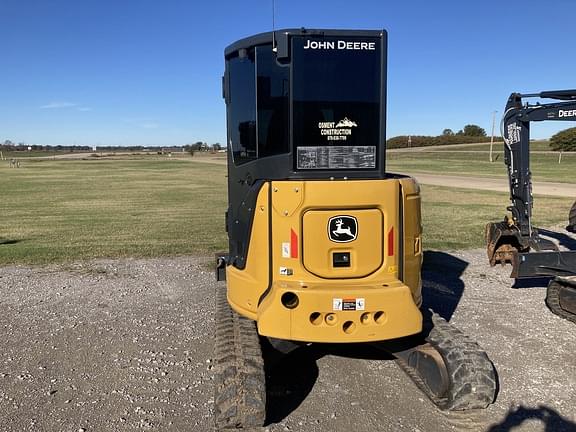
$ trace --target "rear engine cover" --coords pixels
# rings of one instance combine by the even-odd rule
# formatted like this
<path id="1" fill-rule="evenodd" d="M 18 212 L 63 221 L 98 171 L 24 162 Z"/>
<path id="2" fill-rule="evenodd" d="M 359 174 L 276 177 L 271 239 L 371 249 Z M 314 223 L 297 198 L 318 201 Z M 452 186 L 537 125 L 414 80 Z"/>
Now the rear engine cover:
<path id="1" fill-rule="evenodd" d="M 383 215 L 379 209 L 367 209 L 365 210 L 311 210 L 304 213 L 303 220 L 303 264 L 308 271 L 320 277 L 332 279 L 365 277 L 379 269 L 383 260 Z"/>

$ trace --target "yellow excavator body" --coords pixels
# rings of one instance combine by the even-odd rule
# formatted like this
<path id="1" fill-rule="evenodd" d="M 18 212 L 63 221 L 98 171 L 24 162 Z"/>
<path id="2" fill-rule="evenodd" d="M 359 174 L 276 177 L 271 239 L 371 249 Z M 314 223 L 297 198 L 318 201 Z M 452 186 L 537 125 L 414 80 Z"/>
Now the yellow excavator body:
<path id="1" fill-rule="evenodd" d="M 392 339 L 419 333 L 422 329 L 420 272 L 422 263 L 420 198 L 418 184 L 408 176 L 378 180 L 322 181 L 271 181 L 262 185 L 256 202 L 245 269 L 228 266 L 226 270 L 229 303 L 236 312 L 257 322 L 260 335 L 282 339 L 309 342 L 362 342 Z"/>

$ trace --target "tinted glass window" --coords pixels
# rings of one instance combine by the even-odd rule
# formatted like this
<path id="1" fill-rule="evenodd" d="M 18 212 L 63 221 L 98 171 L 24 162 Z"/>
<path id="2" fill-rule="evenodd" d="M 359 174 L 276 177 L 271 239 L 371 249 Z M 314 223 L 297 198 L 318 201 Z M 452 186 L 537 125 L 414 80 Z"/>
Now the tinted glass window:
<path id="1" fill-rule="evenodd" d="M 377 169 L 376 158 L 380 134 L 381 52 L 381 38 L 345 37 L 293 37 L 292 53 L 293 65 L 293 123 L 294 145 L 297 151 L 296 160 L 296 169 Z"/>
<path id="2" fill-rule="evenodd" d="M 233 58 L 228 61 L 229 96 L 230 100 L 228 108 L 228 123 L 229 139 L 232 149 L 234 163 L 238 165 L 257 158 L 256 131 L 256 95 L 254 50 L 250 50 L 246 56 Z"/>
<path id="3" fill-rule="evenodd" d="M 284 67 L 277 64 L 271 45 L 264 45 L 256 48 L 257 68 L 258 137 L 258 157 L 262 157 L 289 152 L 289 67 Z"/>

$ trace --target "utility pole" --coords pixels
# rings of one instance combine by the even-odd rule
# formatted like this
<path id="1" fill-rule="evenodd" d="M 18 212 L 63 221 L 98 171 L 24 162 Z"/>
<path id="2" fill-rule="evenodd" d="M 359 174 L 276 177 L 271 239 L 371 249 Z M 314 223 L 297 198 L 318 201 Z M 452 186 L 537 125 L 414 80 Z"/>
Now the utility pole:
<path id="1" fill-rule="evenodd" d="M 495 119 L 497 111 L 495 111 L 497 110 L 493 111 L 492 122 L 492 131 L 491 135 L 490 148 L 489 161 L 492 162 L 493 162 L 493 157 L 492 157 L 494 137 L 495 129 Z"/>

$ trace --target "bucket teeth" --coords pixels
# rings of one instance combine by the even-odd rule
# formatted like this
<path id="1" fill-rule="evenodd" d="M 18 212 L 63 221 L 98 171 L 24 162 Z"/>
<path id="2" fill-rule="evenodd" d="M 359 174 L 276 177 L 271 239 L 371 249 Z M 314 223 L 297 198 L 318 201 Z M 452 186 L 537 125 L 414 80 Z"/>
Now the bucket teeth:
<path id="1" fill-rule="evenodd" d="M 508 263 L 513 263 L 515 254 L 518 250 L 517 230 L 510 228 L 506 222 L 494 222 L 486 224 L 485 236 L 487 247 L 487 254 L 491 266 L 498 264 L 504 265 Z"/>

